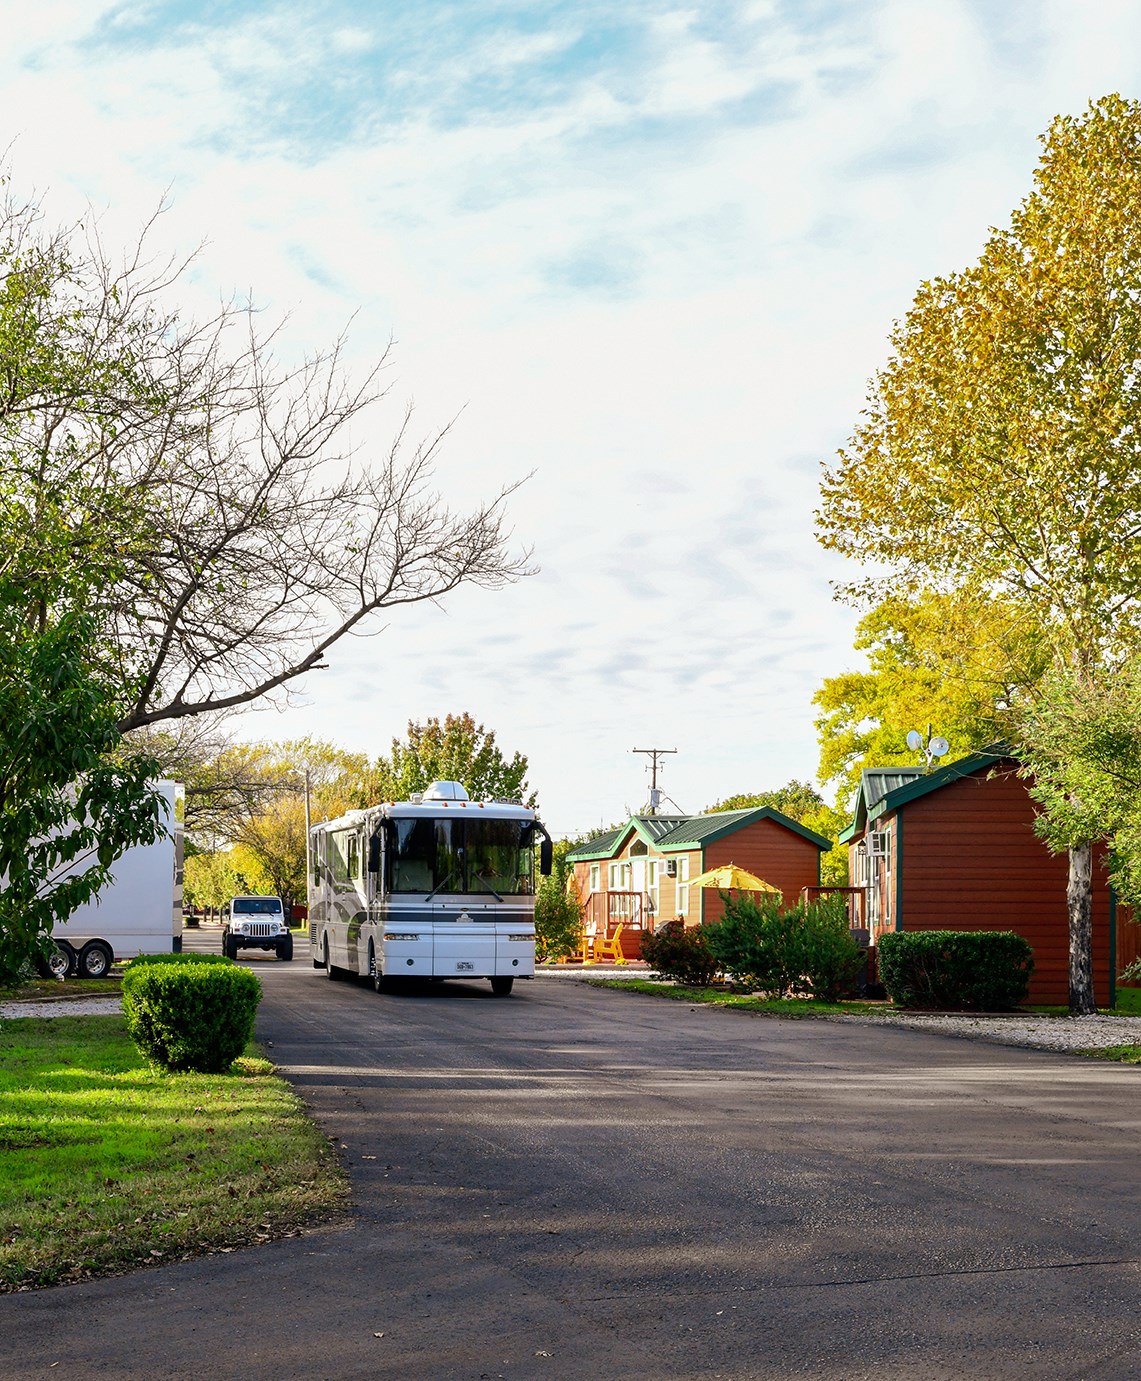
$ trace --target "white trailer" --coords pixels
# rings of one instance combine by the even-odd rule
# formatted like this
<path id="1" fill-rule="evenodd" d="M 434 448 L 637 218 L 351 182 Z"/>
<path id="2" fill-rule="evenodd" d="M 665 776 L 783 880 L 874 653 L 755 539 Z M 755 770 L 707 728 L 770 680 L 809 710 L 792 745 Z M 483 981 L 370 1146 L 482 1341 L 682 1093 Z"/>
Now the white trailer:
<path id="1" fill-rule="evenodd" d="M 128 848 L 113 865 L 112 878 L 95 899 L 78 907 L 67 920 L 52 929 L 56 948 L 46 966 L 54 976 L 104 977 L 114 961 L 142 954 L 180 952 L 182 945 L 183 827 L 175 818 L 176 783 L 162 780 L 155 785 L 161 800 L 163 834 L 152 843 Z M 84 870 L 91 859 L 81 857 L 59 877 Z"/>

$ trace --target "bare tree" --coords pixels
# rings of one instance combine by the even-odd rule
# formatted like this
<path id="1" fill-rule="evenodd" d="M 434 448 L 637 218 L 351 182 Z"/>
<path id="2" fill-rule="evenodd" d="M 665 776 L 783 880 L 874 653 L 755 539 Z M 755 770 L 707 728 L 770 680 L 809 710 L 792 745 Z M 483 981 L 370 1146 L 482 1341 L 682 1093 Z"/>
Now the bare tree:
<path id="1" fill-rule="evenodd" d="M 29 620 L 50 618 L 52 579 L 63 560 L 98 572 L 99 656 L 109 660 L 132 691 L 119 725 L 122 732 L 229 711 L 286 688 L 324 663 L 327 651 L 349 632 L 374 631 L 377 612 L 440 598 L 464 583 L 496 588 L 529 572 L 529 552 L 512 552 L 504 505 L 516 486 L 508 484 L 470 512 L 454 513 L 433 486 L 433 465 L 447 429 L 424 442 L 412 441 L 407 411 L 380 457 L 356 456 L 346 437 L 384 400 L 387 353 L 359 380 L 345 368 L 345 338 L 288 366 L 280 361 L 281 329 L 264 331 L 252 307 L 227 302 L 208 320 L 191 320 L 169 303 L 187 264 L 147 262 L 147 226 L 134 253 L 114 263 L 90 218 L 69 231 L 48 232 L 36 207 L 9 203 L 0 212 L 0 320 L 8 345 L 0 361 L 0 496 L 10 517 L 9 547 L 0 564 L 25 596 Z"/>

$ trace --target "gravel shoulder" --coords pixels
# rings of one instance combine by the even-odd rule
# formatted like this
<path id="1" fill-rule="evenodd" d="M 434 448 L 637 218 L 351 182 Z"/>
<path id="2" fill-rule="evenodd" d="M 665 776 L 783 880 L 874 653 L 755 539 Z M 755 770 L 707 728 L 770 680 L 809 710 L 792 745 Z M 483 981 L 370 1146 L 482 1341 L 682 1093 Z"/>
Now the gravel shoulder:
<path id="1" fill-rule="evenodd" d="M 1104 1015 L 1069 1017 L 1022 1015 L 978 1016 L 963 1014 L 883 1013 L 874 1016 L 836 1015 L 824 1019 L 843 1023 L 882 1024 L 1002 1044 L 1062 1052 L 1104 1048 L 1141 1043 L 1141 1017 Z"/>

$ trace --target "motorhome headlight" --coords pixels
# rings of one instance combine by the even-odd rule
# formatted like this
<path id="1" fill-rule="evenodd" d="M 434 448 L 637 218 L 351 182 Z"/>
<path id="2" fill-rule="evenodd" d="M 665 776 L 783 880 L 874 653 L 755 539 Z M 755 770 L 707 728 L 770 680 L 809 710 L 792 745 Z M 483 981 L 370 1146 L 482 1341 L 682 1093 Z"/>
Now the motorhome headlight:
<path id="1" fill-rule="evenodd" d="M 534 941 L 535 937 L 533 933 L 521 933 L 519 934 L 509 934 L 507 938 L 510 941 L 514 941 L 527 942 Z"/>
<path id="2" fill-rule="evenodd" d="M 383 937 L 385 941 L 394 941 L 415 942 L 419 941 L 421 937 L 418 933 L 386 932 Z"/>

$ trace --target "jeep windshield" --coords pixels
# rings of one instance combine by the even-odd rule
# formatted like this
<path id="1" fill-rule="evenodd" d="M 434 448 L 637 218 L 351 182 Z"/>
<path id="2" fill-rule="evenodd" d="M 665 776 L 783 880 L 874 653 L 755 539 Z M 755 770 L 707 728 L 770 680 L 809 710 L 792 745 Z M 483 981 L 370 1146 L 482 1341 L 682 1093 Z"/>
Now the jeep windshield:
<path id="1" fill-rule="evenodd" d="M 232 914 L 259 915 L 280 915 L 282 911 L 281 901 L 276 898 L 247 898 L 233 900 L 231 909 Z"/>

